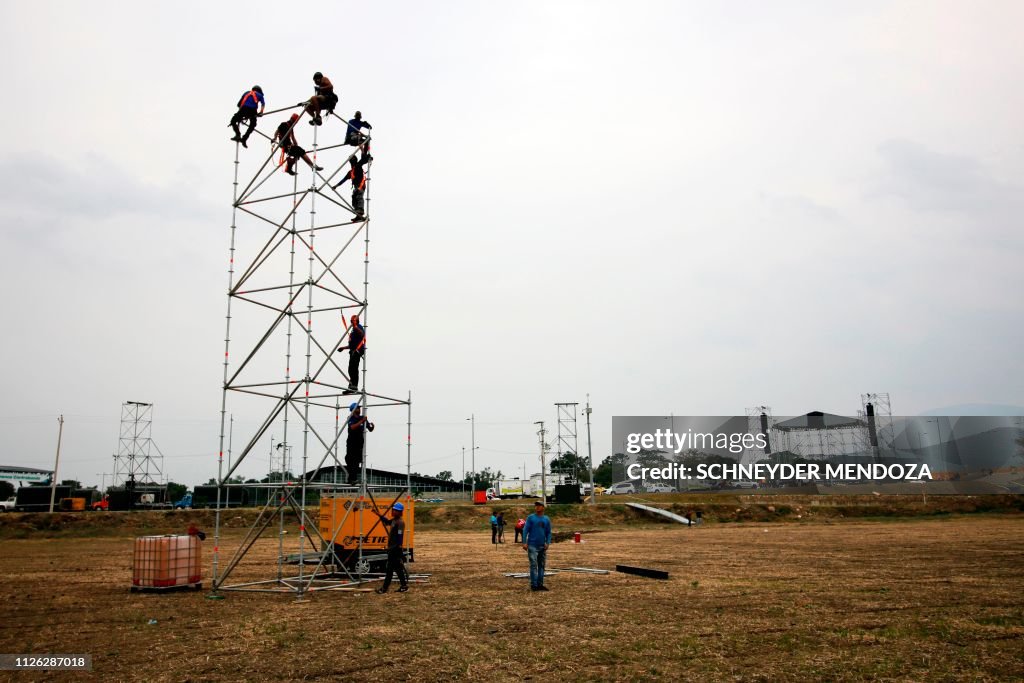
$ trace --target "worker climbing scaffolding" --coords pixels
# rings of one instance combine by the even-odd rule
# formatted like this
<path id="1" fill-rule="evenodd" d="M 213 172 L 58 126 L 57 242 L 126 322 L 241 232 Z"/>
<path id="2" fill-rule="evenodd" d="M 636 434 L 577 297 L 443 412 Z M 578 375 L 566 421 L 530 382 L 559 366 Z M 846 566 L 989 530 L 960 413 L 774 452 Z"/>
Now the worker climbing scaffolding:
<path id="1" fill-rule="evenodd" d="M 335 190 L 348 181 L 352 182 L 352 207 L 355 214 L 352 220 L 358 222 L 365 220 L 365 207 L 364 198 L 366 186 L 366 178 L 364 167 L 374 159 L 364 151 L 357 161 L 355 153 L 349 157 L 350 171 L 334 186 Z"/>
<path id="2" fill-rule="evenodd" d="M 281 122 L 277 128 L 272 142 L 279 143 L 282 156 L 282 160 L 286 160 L 285 172 L 291 175 L 297 175 L 294 166 L 297 159 L 301 158 L 313 169 L 317 171 L 324 170 L 321 166 L 315 165 L 304 148 L 300 147 L 297 143 L 294 131 L 294 127 L 299 118 L 299 114 L 292 114 L 288 120 Z"/>
<path id="3" fill-rule="evenodd" d="M 265 104 L 263 89 L 258 85 L 254 85 L 251 89 L 243 94 L 237 104 L 238 109 L 230 120 L 229 127 L 233 128 L 235 134 L 230 140 L 242 143 L 242 147 L 247 147 L 247 141 L 257 125 L 257 118 L 263 115 Z M 239 125 L 243 120 L 247 122 L 248 126 L 245 134 L 241 136 Z"/>
<path id="4" fill-rule="evenodd" d="M 319 71 L 313 75 L 314 89 L 314 94 L 306 106 L 306 111 L 311 115 L 310 125 L 322 125 L 323 122 L 321 112 L 325 111 L 329 114 L 333 113 L 334 109 L 338 102 L 339 98 L 334 92 L 333 83 Z"/>
<path id="5" fill-rule="evenodd" d="M 358 380 L 359 364 L 366 350 L 366 341 L 365 328 L 360 324 L 358 315 L 352 315 L 350 319 L 349 338 L 347 346 L 339 348 L 339 351 L 348 350 L 349 354 L 349 362 L 348 367 L 349 383 L 346 393 L 354 393 L 358 388 Z"/>
<path id="6" fill-rule="evenodd" d="M 361 133 L 363 128 L 371 130 L 372 126 L 369 122 L 362 119 L 362 112 L 356 111 L 353 118 L 348 121 L 345 140 L 346 145 L 361 147 L 364 153 L 369 151 L 368 144 L 368 134 Z"/>
<path id="7" fill-rule="evenodd" d="M 347 485 L 352 486 L 357 485 L 359 472 L 362 465 L 365 437 L 365 431 L 374 431 L 374 424 L 368 421 L 366 417 L 361 413 L 361 409 L 358 403 L 353 403 L 349 405 L 350 415 L 347 421 L 347 431 L 345 464 L 347 473 Z"/>

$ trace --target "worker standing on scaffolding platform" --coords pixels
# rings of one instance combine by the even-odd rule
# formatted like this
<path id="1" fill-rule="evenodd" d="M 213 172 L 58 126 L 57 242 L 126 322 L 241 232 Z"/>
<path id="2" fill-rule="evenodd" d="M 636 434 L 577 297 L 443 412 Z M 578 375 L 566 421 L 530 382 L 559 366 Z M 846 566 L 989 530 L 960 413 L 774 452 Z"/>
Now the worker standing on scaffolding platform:
<path id="1" fill-rule="evenodd" d="M 374 424 L 368 421 L 362 414 L 358 403 L 353 403 L 349 406 L 350 414 L 347 423 L 347 434 L 345 463 L 347 472 L 347 484 L 354 487 L 358 481 L 358 474 L 362 464 L 364 445 L 365 431 L 374 431 Z"/>
<path id="2" fill-rule="evenodd" d="M 346 145 L 361 147 L 364 152 L 369 152 L 368 147 L 362 147 L 368 141 L 368 135 L 361 133 L 361 128 L 372 129 L 372 125 L 368 122 L 362 119 L 362 115 L 360 111 L 356 111 L 353 118 L 348 121 L 345 142 Z"/>
<path id="3" fill-rule="evenodd" d="M 404 563 L 404 537 L 405 523 L 403 519 L 404 507 L 401 502 L 395 502 L 391 510 L 392 520 L 381 516 L 381 521 L 388 530 L 387 561 L 383 585 L 376 591 L 381 594 L 387 593 L 391 583 L 393 574 L 397 573 L 400 585 L 398 592 L 408 592 L 408 575 Z"/>
<path id="4" fill-rule="evenodd" d="M 333 112 L 339 98 L 334 92 L 333 85 L 328 78 L 318 71 L 314 74 L 313 79 L 315 86 L 315 94 L 309 101 L 307 107 L 307 111 L 311 116 L 310 125 L 322 125 L 321 111 L 326 111 L 328 115 Z"/>
<path id="5" fill-rule="evenodd" d="M 263 115 L 265 104 L 262 88 L 258 85 L 254 85 L 250 90 L 242 95 L 237 104 L 238 109 L 231 119 L 229 125 L 235 131 L 231 141 L 241 142 L 243 147 L 247 147 L 247 141 L 256 126 L 257 118 Z M 248 127 L 244 136 L 240 134 L 239 124 L 243 121 L 247 121 Z"/>
<path id="6" fill-rule="evenodd" d="M 358 162 L 355 154 L 349 157 L 351 169 L 334 187 L 335 190 L 347 181 L 352 180 L 352 207 L 355 213 L 352 222 L 359 222 L 365 220 L 365 212 L 364 199 L 366 183 L 365 173 L 363 167 L 372 160 L 372 156 L 364 151 Z"/>
<path id="7" fill-rule="evenodd" d="M 354 314 L 350 318 L 350 325 L 348 346 L 339 348 L 339 351 L 347 349 L 349 352 L 349 362 L 348 366 L 349 384 L 346 393 L 353 393 L 357 391 L 358 385 L 359 362 L 365 353 L 366 347 L 366 341 L 365 328 L 359 323 L 359 316 Z"/>
<path id="8" fill-rule="evenodd" d="M 295 161 L 300 157 L 312 168 L 318 171 L 323 170 L 322 167 L 314 165 L 305 150 L 297 144 L 294 132 L 294 126 L 299 118 L 299 114 L 292 114 L 289 120 L 282 122 L 277 128 L 272 142 L 279 143 L 283 158 L 287 157 L 286 173 L 293 176 L 298 174 L 294 169 Z"/>

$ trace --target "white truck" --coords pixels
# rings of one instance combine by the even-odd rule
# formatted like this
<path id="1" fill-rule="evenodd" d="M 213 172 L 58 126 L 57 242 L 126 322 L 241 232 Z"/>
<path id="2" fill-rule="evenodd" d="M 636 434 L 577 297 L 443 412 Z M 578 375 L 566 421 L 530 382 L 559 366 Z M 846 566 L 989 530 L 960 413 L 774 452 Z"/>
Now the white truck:
<path id="1" fill-rule="evenodd" d="M 556 473 L 550 473 L 546 475 L 545 487 L 542 483 L 542 474 L 533 474 L 529 479 L 521 479 L 517 478 L 496 480 L 487 491 L 488 499 L 501 499 L 530 497 L 535 498 L 540 498 L 542 489 L 546 488 L 546 494 L 550 497 L 554 495 L 555 486 L 566 483 L 567 475 Z"/>
<path id="2" fill-rule="evenodd" d="M 15 507 L 16 499 L 14 496 L 6 500 L 0 501 L 0 512 L 9 512 L 14 511 Z"/>

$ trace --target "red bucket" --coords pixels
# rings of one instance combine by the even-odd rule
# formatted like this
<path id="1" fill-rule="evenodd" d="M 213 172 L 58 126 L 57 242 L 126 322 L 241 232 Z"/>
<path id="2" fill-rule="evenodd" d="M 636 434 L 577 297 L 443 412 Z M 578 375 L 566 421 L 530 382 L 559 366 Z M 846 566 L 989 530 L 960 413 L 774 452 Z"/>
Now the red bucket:
<path id="1" fill-rule="evenodd" d="M 581 543 L 581 533 L 579 532 L 575 532 L 574 537 L 574 543 L 578 544 Z"/>

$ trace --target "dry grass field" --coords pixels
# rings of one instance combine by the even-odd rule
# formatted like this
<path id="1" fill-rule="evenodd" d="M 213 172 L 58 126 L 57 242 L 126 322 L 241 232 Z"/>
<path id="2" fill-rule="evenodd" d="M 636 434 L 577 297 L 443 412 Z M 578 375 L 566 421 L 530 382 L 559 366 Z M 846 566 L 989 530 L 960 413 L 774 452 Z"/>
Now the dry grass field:
<path id="1" fill-rule="evenodd" d="M 561 574 L 548 579 L 549 593 L 531 593 L 525 580 L 506 578 L 501 573 L 526 569 L 525 551 L 511 544 L 493 547 L 486 531 L 427 529 L 418 532 L 415 571 L 433 574 L 406 594 L 323 592 L 301 602 L 282 596 L 228 592 L 224 600 L 208 600 L 208 591 L 156 594 L 128 592 L 133 532 L 77 537 L 4 539 L 0 556 L 0 651 L 11 653 L 92 653 L 93 673 L 0 672 L 5 680 L 202 681 L 419 680 L 701 680 L 799 681 L 820 680 L 1022 680 L 1024 675 L 1024 519 L 1018 514 L 879 521 L 845 520 L 784 524 L 747 523 L 709 524 L 693 529 L 654 524 L 604 524 L 583 535 L 584 543 L 559 542 L 551 548 L 548 565 L 608 568 L 626 562 L 670 571 L 668 582 L 624 575 Z M 238 578 L 273 576 L 274 544 L 261 542 Z M 229 528 L 222 545 L 226 551 L 236 546 L 242 531 Z M 208 575 L 212 538 L 204 547 Z"/>

